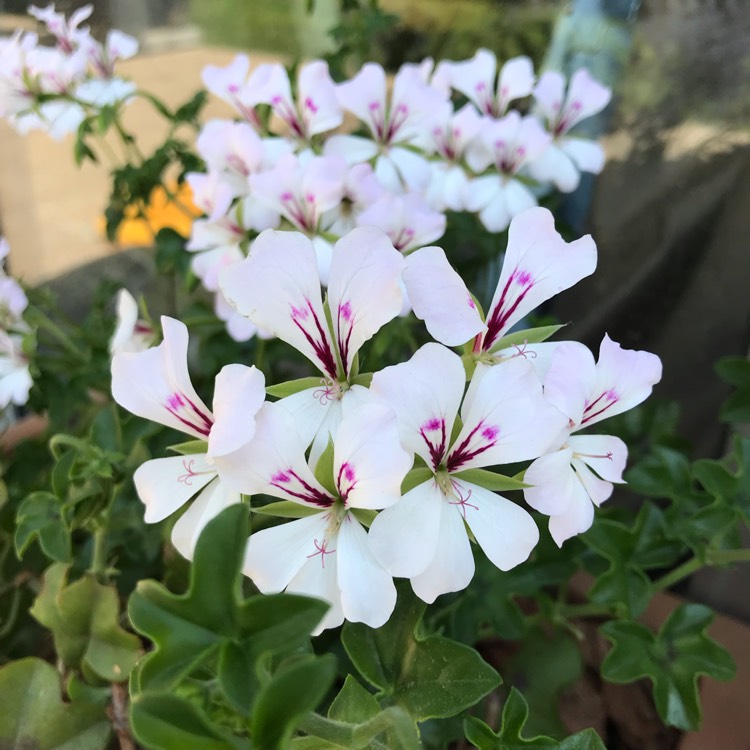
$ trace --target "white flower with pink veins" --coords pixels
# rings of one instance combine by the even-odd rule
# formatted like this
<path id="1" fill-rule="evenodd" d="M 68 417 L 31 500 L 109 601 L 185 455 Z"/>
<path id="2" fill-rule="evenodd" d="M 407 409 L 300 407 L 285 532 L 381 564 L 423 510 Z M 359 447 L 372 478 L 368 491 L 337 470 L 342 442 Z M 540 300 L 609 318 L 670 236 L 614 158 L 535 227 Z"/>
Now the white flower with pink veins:
<path id="1" fill-rule="evenodd" d="M 582 344 L 568 341 L 557 346 L 544 379 L 544 397 L 568 417 L 568 429 L 552 452 L 535 460 L 525 473 L 524 481 L 533 486 L 524 490 L 525 499 L 531 507 L 549 516 L 549 529 L 554 540 L 560 546 L 567 539 L 588 529 L 593 522 L 594 509 L 610 497 L 614 483 L 621 482 L 627 458 L 627 447 L 619 438 L 607 435 L 573 434 L 609 417 L 625 412 L 645 400 L 661 377 L 662 367 L 659 357 L 649 352 L 623 349 L 605 335 L 600 347 L 599 360 L 595 363 L 592 353 Z"/>
<path id="2" fill-rule="evenodd" d="M 429 604 L 442 594 L 461 590 L 469 584 L 474 572 L 474 561 L 466 525 L 489 559 L 501 570 L 508 570 L 525 561 L 538 541 L 538 528 L 525 509 L 485 488 L 467 470 L 531 459 L 543 454 L 564 428 L 567 419 L 543 398 L 541 384 L 528 361 L 513 359 L 489 370 L 464 398 L 465 372 L 460 356 L 438 344 L 426 344 L 408 361 L 374 374 L 370 391 L 395 409 L 402 445 L 423 459 L 429 476 L 393 506 L 382 511 L 372 523 L 369 538 L 374 556 L 394 576 L 408 577 L 416 594 Z M 454 440 L 451 436 L 460 406 L 461 428 Z"/>
<path id="3" fill-rule="evenodd" d="M 474 104 L 481 114 L 494 118 L 502 117 L 506 112 L 511 101 L 531 95 L 534 84 L 534 74 L 532 61 L 527 57 L 521 56 L 510 59 L 504 63 L 496 80 L 497 62 L 495 53 L 481 47 L 472 58 L 461 62 L 445 61 L 440 63 L 435 73 L 439 80 L 448 82 L 453 88 L 462 93 Z"/>
<path id="4" fill-rule="evenodd" d="M 466 149 L 479 132 L 482 121 L 472 104 L 467 104 L 454 114 L 450 113 L 445 121 L 434 125 L 430 134 L 430 148 L 441 158 L 431 163 L 432 174 L 425 192 L 426 201 L 436 210 L 444 211 L 449 209 L 453 211 L 465 211 L 466 194 L 469 183 L 469 178 L 463 164 Z"/>
<path id="5" fill-rule="evenodd" d="M 258 202 L 281 215 L 296 229 L 310 237 L 315 247 L 320 282 L 327 285 L 331 258 L 331 244 L 319 235 L 327 228 L 321 225 L 324 214 L 330 217 L 330 212 L 341 203 L 344 194 L 347 171 L 347 164 L 340 157 L 299 157 L 292 154 L 285 154 L 279 158 L 274 168 L 248 177 L 252 194 Z"/>
<path id="6" fill-rule="evenodd" d="M 508 243 L 498 284 L 484 321 L 472 297 L 462 279 L 450 265 L 442 249 L 438 247 L 421 248 L 410 255 L 405 260 L 404 283 L 416 316 L 425 321 L 427 329 L 435 339 L 449 346 L 457 346 L 474 339 L 473 352 L 477 361 L 492 365 L 497 359 L 497 353 L 503 347 L 502 340 L 511 327 L 542 303 L 594 272 L 597 258 L 595 243 L 589 235 L 567 244 L 555 230 L 553 215 L 546 209 L 537 206 L 524 212 L 513 219 L 509 227 Z"/>
<path id="7" fill-rule="evenodd" d="M 224 471 L 231 471 L 241 449 L 255 435 L 255 416 L 265 399 L 265 377 L 255 367 L 233 364 L 225 366 L 216 377 L 212 413 L 193 389 L 187 367 L 188 331 L 182 322 L 166 317 L 161 317 L 164 339 L 160 345 L 141 352 L 117 352 L 112 359 L 112 395 L 116 402 L 134 414 L 180 431 L 208 444 L 205 452 L 148 460 L 135 471 L 134 480 L 139 496 L 145 505 L 145 522 L 159 522 L 175 512 L 195 496 L 192 503 L 173 528 L 172 541 L 177 550 L 187 558 L 191 558 L 198 536 L 206 524 L 227 506 L 241 501 L 240 493 L 223 479 Z"/>
<path id="8" fill-rule="evenodd" d="M 264 72 L 257 66 L 250 75 L 250 59 L 245 55 L 237 55 L 229 65 L 222 67 L 211 65 L 205 67 L 202 73 L 202 80 L 206 89 L 232 106 L 248 124 L 261 133 L 264 129 L 256 110 L 258 103 L 255 92 L 265 76 Z"/>
<path id="9" fill-rule="evenodd" d="M 305 445 L 296 432 L 293 418 L 278 404 L 266 404 L 258 414 L 255 439 L 245 447 L 241 474 L 237 475 L 238 486 L 245 493 L 263 493 L 297 503 L 307 511 L 302 518 L 254 533 L 249 539 L 243 570 L 264 594 L 285 591 L 320 597 L 332 605 L 315 632 L 339 625 L 344 619 L 379 628 L 387 621 L 396 603 L 396 591 L 391 577 L 374 558 L 367 542 L 367 534 L 357 517 L 357 509 L 374 510 L 392 506 L 400 498 L 400 486 L 412 463 L 412 457 L 400 446 L 395 416 L 390 408 L 378 403 L 366 403 L 351 411 L 342 421 L 333 445 L 332 472 L 318 481 L 305 460 Z"/>
<path id="10" fill-rule="evenodd" d="M 537 198 L 518 177 L 528 165 L 544 153 L 552 139 L 534 116 L 521 117 L 518 112 L 513 111 L 500 120 L 485 119 L 476 138 L 468 145 L 466 158 L 467 164 L 478 174 L 493 166 L 493 172 L 471 180 L 467 186 L 465 204 L 468 211 L 479 211 L 480 222 L 491 232 L 500 232 L 506 229 L 514 217 L 526 210 L 537 205 Z"/>
<path id="11" fill-rule="evenodd" d="M 306 446 L 312 442 L 311 462 L 315 463 L 348 410 L 368 397 L 368 390 L 357 382 L 355 360 L 358 351 L 380 328 L 399 314 L 403 301 L 400 280 L 404 260 L 383 231 L 373 227 L 356 228 L 338 241 L 333 249 L 326 303 L 324 304 L 317 275 L 315 250 L 310 240 L 300 233 L 266 230 L 253 243 L 248 258 L 222 272 L 219 284 L 231 305 L 256 325 L 298 349 L 319 369 L 323 377 L 317 384 L 302 383 L 298 392 L 279 401 L 291 413 Z"/>
<path id="12" fill-rule="evenodd" d="M 445 95 L 427 85 L 416 66 L 404 65 L 394 78 L 391 95 L 388 99 L 386 75 L 382 67 L 374 63 L 367 63 L 354 78 L 337 86 L 337 94 L 341 105 L 361 120 L 370 132 L 371 138 L 348 135 L 334 135 L 326 141 L 325 154 L 336 154 L 345 158 L 350 165 L 375 159 L 375 172 L 381 183 L 391 192 L 420 191 L 426 189 L 430 176 L 430 166 L 428 160 L 408 147 L 426 148 L 428 143 L 427 137 L 435 122 L 442 122 L 451 108 Z"/>
<path id="13" fill-rule="evenodd" d="M 565 80 L 561 73 L 550 70 L 540 78 L 534 90 L 534 95 L 539 113 L 545 118 L 553 140 L 544 153 L 529 166 L 529 171 L 534 178 L 542 182 L 552 181 L 562 192 L 572 192 L 578 186 L 581 172 L 599 173 L 603 167 L 605 159 L 603 148 L 595 141 L 569 135 L 569 131 L 581 121 L 603 110 L 611 100 L 611 90 L 591 77 L 587 70 L 581 69 L 573 74 L 565 92 Z"/>
<path id="14" fill-rule="evenodd" d="M 290 83 L 287 71 L 281 64 L 276 63 L 259 66 L 252 80 L 252 97 L 254 101 L 270 105 L 274 114 L 284 125 L 282 132 L 296 142 L 304 144 L 308 143 L 313 136 L 337 128 L 343 121 L 343 111 L 337 98 L 335 85 L 330 76 L 327 63 L 319 59 L 300 66 L 297 81 L 296 102 L 292 95 Z"/>
<path id="15" fill-rule="evenodd" d="M 29 391 L 33 383 L 30 373 L 28 360 L 23 352 L 23 339 L 21 335 L 13 334 L 0 330 L 0 408 L 4 409 L 11 404 L 22 405 L 28 401 Z"/>

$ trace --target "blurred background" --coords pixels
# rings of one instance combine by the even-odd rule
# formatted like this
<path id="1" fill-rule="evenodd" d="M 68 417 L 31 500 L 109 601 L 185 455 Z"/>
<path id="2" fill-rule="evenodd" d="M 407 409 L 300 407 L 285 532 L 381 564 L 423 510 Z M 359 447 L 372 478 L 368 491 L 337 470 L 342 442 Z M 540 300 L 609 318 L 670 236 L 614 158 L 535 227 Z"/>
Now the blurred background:
<path id="1" fill-rule="evenodd" d="M 679 405 L 679 430 L 692 443 L 694 456 L 718 457 L 725 452 L 726 433 L 715 417 L 729 390 L 714 374 L 713 363 L 723 355 L 747 355 L 750 337 L 750 2 L 743 0 L 379 0 L 95 0 L 91 26 L 100 39 L 113 27 L 138 36 L 142 54 L 117 68 L 172 106 L 187 100 L 200 85 L 200 72 L 206 64 L 227 65 L 238 50 L 248 51 L 254 63 L 276 58 L 289 62 L 328 53 L 341 63 L 340 76 L 354 73 L 358 64 L 373 58 L 393 70 L 406 60 L 470 58 L 479 46 L 493 50 L 501 60 L 520 54 L 530 55 L 538 69 L 547 66 L 569 72 L 584 66 L 615 90 L 608 111 L 588 122 L 589 135 L 601 136 L 609 159 L 603 172 L 565 200 L 564 219 L 578 232 L 592 232 L 601 253 L 598 272 L 555 302 L 554 315 L 573 324 L 566 333 L 595 349 L 605 331 L 626 347 L 653 350 L 665 361 L 664 379 L 655 395 Z M 88 163 L 77 169 L 72 160 L 72 138 L 58 142 L 37 131 L 22 137 L 0 122 L 0 228 L 10 241 L 12 271 L 30 283 L 42 283 L 150 240 L 135 231 L 123 234 L 116 245 L 105 240 L 102 214 L 109 189 L 107 170 Z M 733 572 L 707 571 L 691 580 L 688 594 L 750 621 L 748 587 L 739 568 Z M 126 116 L 146 149 L 159 144 L 161 135 L 149 109 L 136 101 Z M 26 15 L 26 0 L 0 0 L 0 34 L 37 26 Z M 205 111 L 206 117 L 229 113 L 214 101 Z M 62 0 L 56 8 L 67 13 L 84 3 Z"/>

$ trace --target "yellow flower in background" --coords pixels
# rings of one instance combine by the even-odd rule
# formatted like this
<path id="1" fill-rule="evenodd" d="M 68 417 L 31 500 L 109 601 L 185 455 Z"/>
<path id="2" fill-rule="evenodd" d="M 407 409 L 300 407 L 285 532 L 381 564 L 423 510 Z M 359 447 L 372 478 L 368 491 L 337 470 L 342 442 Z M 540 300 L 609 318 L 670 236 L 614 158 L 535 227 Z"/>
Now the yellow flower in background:
<path id="1" fill-rule="evenodd" d="M 118 229 L 116 240 L 118 244 L 126 246 L 153 246 L 155 233 L 164 228 L 171 228 L 184 236 L 189 236 L 194 219 L 201 215 L 202 211 L 193 204 L 191 187 L 186 183 L 179 185 L 174 182 L 167 184 L 166 189 L 160 185 L 151 192 L 149 203 L 145 208 L 133 204 L 125 210 L 125 218 Z M 105 220 L 102 216 L 98 223 L 99 232 L 105 234 Z"/>

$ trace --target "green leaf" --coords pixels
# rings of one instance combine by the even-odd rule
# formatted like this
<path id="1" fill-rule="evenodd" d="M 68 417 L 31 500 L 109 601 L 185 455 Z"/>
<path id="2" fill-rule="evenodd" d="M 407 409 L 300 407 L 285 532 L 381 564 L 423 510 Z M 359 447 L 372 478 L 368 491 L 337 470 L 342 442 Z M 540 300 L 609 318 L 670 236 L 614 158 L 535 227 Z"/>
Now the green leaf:
<path id="1" fill-rule="evenodd" d="M 334 480 L 334 447 L 333 438 L 329 436 L 329 440 L 326 448 L 321 455 L 316 465 L 314 474 L 319 483 L 334 497 L 338 497 L 338 489 Z"/>
<path id="2" fill-rule="evenodd" d="M 553 748 L 557 750 L 606 750 L 604 743 L 593 729 L 586 729 L 561 741 L 547 736 L 540 736 L 525 739 L 522 735 L 529 713 L 528 704 L 520 692 L 512 687 L 503 709 L 501 727 L 498 733 L 494 733 L 490 727 L 476 717 L 468 717 L 464 722 L 465 737 L 479 750 L 536 750 L 542 748 Z"/>
<path id="3" fill-rule="evenodd" d="M 70 585 L 66 585 L 68 566 L 57 562 L 45 572 L 43 587 L 30 611 L 33 617 L 52 631 L 56 650 L 66 665 L 73 668 L 89 669 L 106 682 L 120 682 L 127 679 L 140 654 L 141 644 L 139 638 L 119 627 L 120 607 L 118 594 L 114 586 L 101 585 L 92 575 L 87 575 Z"/>
<path id="4" fill-rule="evenodd" d="M 134 737 L 143 745 L 151 750 L 241 750 L 249 750 L 250 746 L 248 741 L 228 736 L 196 707 L 186 699 L 170 693 L 152 693 L 135 697 L 131 706 L 130 716 Z"/>
<path id="5" fill-rule="evenodd" d="M 192 440 L 181 443 L 168 446 L 168 450 L 181 455 L 188 455 L 203 454 L 207 453 L 207 442 L 203 440 Z"/>
<path id="6" fill-rule="evenodd" d="M 66 562 L 71 559 L 70 531 L 62 513 L 62 504 L 52 493 L 41 491 L 28 495 L 18 508 L 15 535 L 15 546 L 18 557 L 22 557 L 29 545 L 36 539 L 46 556 L 53 560 Z"/>
<path id="7" fill-rule="evenodd" d="M 652 594 L 651 582 L 644 571 L 648 569 L 667 567 L 675 563 L 684 552 L 684 543 L 669 538 L 662 511 L 652 503 L 644 503 L 632 527 L 616 521 L 600 518 L 582 538 L 588 546 L 609 561 L 609 568 L 598 576 L 588 595 L 592 602 L 611 604 L 620 608 L 623 615 L 636 617 L 643 612 Z"/>
<path id="8" fill-rule="evenodd" d="M 731 657 L 726 650 L 706 635 L 705 631 L 713 619 L 713 612 L 707 607 L 697 604 L 684 604 L 675 609 L 656 635 L 642 624 L 631 621 L 613 621 L 600 626 L 601 633 L 611 641 L 612 647 L 601 665 L 602 678 L 621 685 L 646 677 L 653 683 L 653 697 L 660 717 L 666 724 L 688 731 L 698 729 L 701 719 L 701 710 L 698 691 L 698 679 L 700 675 L 707 675 L 718 680 L 728 680 L 734 676 L 735 670 Z"/>
<path id="9" fill-rule="evenodd" d="M 434 472 L 428 467 L 419 467 L 411 469 L 404 479 L 401 486 L 401 491 L 402 495 L 414 488 L 427 481 L 434 476 Z"/>
<path id="10" fill-rule="evenodd" d="M 0 670 L 0 746 L 9 750 L 25 748 L 36 750 L 103 750 L 107 747 L 111 730 L 111 726 L 103 707 L 76 701 L 65 704 L 61 698 L 59 673 L 49 664 L 37 658 L 27 658 L 4 665 Z"/>
<path id="11" fill-rule="evenodd" d="M 353 724 L 362 724 L 380 713 L 381 709 L 377 699 L 358 682 L 354 676 L 348 674 L 343 686 L 329 708 L 328 717 L 333 720 Z"/>
<path id="12" fill-rule="evenodd" d="M 217 656 L 225 642 L 234 641 L 245 651 L 247 661 L 252 663 L 264 653 L 291 650 L 304 641 L 326 612 L 327 604 L 321 600 L 286 594 L 241 598 L 241 567 L 248 535 L 246 506 L 237 504 L 229 507 L 207 525 L 198 540 L 187 593 L 177 596 L 155 581 L 141 581 L 129 600 L 129 614 L 134 627 L 153 641 L 156 647 L 139 665 L 139 678 L 142 689 L 170 689 L 202 663 Z"/>
<path id="13" fill-rule="evenodd" d="M 324 380 L 320 377 L 306 377 L 266 387 L 266 393 L 271 396 L 278 398 L 283 398 L 300 392 L 306 390 L 319 387 L 323 387 Z"/>
<path id="14" fill-rule="evenodd" d="M 529 487 L 529 485 L 517 479 L 499 474 L 486 469 L 470 469 L 458 472 L 452 475 L 456 478 L 473 483 L 492 491 L 505 491 L 520 490 Z"/>
<path id="15" fill-rule="evenodd" d="M 527 329 L 511 333 L 503 337 L 491 348 L 490 352 L 496 352 L 502 349 L 514 346 L 521 346 L 526 343 L 529 344 L 539 343 L 544 341 L 566 326 L 566 324 L 560 324 Z"/>
<path id="16" fill-rule="evenodd" d="M 292 501 L 279 501 L 260 506 L 249 506 L 249 510 L 255 514 L 286 518 L 303 518 L 320 512 L 319 508 L 312 507 Z"/>
<path id="17" fill-rule="evenodd" d="M 251 732 L 255 746 L 272 750 L 284 748 L 302 718 L 316 707 L 326 694 L 336 675 L 336 661 L 333 655 L 318 656 L 306 655 L 283 665 L 273 676 L 270 682 L 261 689 L 254 704 L 251 720 Z"/>
<path id="18" fill-rule="evenodd" d="M 420 637 L 416 634 L 427 606 L 413 595 L 408 584 L 400 583 L 397 607 L 386 625 L 376 630 L 360 623 L 346 623 L 342 632 L 342 642 L 350 658 L 361 674 L 373 685 L 393 697 L 394 702 L 403 707 L 417 720 L 452 716 L 473 705 L 501 683 L 500 677 L 474 649 L 441 636 Z"/>
<path id="19" fill-rule="evenodd" d="M 369 372 L 367 373 L 361 373 L 354 376 L 350 378 L 351 385 L 360 385 L 367 388 L 370 386 L 374 373 Z"/>
<path id="20" fill-rule="evenodd" d="M 528 731 L 548 735 L 564 735 L 565 729 L 560 720 L 558 708 L 560 696 L 564 689 L 579 679 L 583 671 L 583 664 L 580 646 L 569 631 L 559 628 L 548 630 L 536 627 L 529 630 L 518 647 L 517 653 L 510 658 L 505 666 L 504 677 L 508 684 L 523 685 L 526 699 L 531 707 Z"/>

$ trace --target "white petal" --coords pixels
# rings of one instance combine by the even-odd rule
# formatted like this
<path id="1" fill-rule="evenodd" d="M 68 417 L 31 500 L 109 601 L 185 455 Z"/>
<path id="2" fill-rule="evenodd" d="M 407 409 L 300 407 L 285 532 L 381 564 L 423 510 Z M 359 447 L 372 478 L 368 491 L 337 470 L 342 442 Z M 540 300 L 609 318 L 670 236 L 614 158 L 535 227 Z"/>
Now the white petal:
<path id="1" fill-rule="evenodd" d="M 613 491 L 614 487 L 612 483 L 604 480 L 595 475 L 587 465 L 581 460 L 574 457 L 572 464 L 578 479 L 583 486 L 592 503 L 598 507 L 610 497 Z"/>
<path id="2" fill-rule="evenodd" d="M 574 435 L 569 438 L 568 443 L 573 450 L 576 457 L 591 468 L 603 479 L 609 482 L 623 482 L 622 475 L 627 461 L 627 447 L 621 439 L 613 436 L 605 435 Z"/>
<path id="3" fill-rule="evenodd" d="M 353 410 L 342 419 L 335 438 L 333 470 L 340 496 L 347 507 L 379 509 L 393 505 L 401 497 L 400 486 L 412 464 L 412 456 L 400 446 L 395 412 L 384 403 L 377 402 L 363 405 Z"/>
<path id="4" fill-rule="evenodd" d="M 588 530 L 592 525 L 594 518 L 594 507 L 581 482 L 576 482 L 570 504 L 564 513 L 551 516 L 549 522 L 549 530 L 556 543 L 560 548 L 565 540 Z"/>
<path id="5" fill-rule="evenodd" d="M 225 296 L 236 310 L 247 317 L 259 327 L 274 334 L 302 352 L 331 378 L 336 378 L 336 361 L 322 303 L 316 254 L 313 246 L 308 238 L 297 232 L 266 230 L 253 243 L 249 257 L 241 262 L 223 270 L 220 276 L 220 283 Z"/>
<path id="6" fill-rule="evenodd" d="M 553 353 L 551 364 L 544 378 L 544 394 L 546 399 L 568 417 L 574 426 L 580 424 L 588 398 L 593 391 L 596 375 L 594 358 L 588 348 L 577 342 L 562 342 Z"/>
<path id="7" fill-rule="evenodd" d="M 447 465 L 450 472 L 472 468 L 520 461 L 538 457 L 544 453 L 567 425 L 567 418 L 544 400 L 540 384 L 531 364 L 520 357 L 499 364 L 482 373 L 481 380 L 468 409 L 462 409 L 463 428 L 454 442 L 448 456 Z"/>
<path id="8" fill-rule="evenodd" d="M 153 459 L 141 464 L 135 472 L 133 478 L 138 495 L 145 506 L 145 515 L 144 520 L 148 523 L 156 523 L 171 515 L 217 476 L 215 467 L 207 463 L 205 454 L 195 454 Z"/>
<path id="9" fill-rule="evenodd" d="M 116 402 L 136 415 L 152 420 L 202 439 L 207 438 L 214 420 L 211 413 L 194 390 L 187 369 L 188 332 L 186 327 L 179 321 L 166 317 L 162 317 L 164 340 L 159 346 L 140 352 L 119 352 L 114 355 L 112 363 L 112 395 Z"/>
<path id="10" fill-rule="evenodd" d="M 326 508 L 333 504 L 333 499 L 316 480 L 305 461 L 304 448 L 291 416 L 277 404 L 266 402 L 256 416 L 256 430 L 253 439 L 239 450 L 222 458 L 220 468 L 222 478 L 238 490 L 246 494 L 264 493 L 313 507 Z"/>
<path id="11" fill-rule="evenodd" d="M 373 375 L 371 390 L 376 396 L 383 398 L 396 411 L 401 441 L 405 448 L 418 454 L 434 469 L 441 463 L 446 453 L 453 425 L 463 393 L 465 381 L 465 372 L 460 357 L 441 345 L 428 343 L 421 347 L 409 361 L 387 368 Z"/>
<path id="12" fill-rule="evenodd" d="M 501 570 L 507 571 L 527 560 L 539 539 L 539 532 L 535 522 L 528 512 L 509 500 L 486 489 L 470 483 L 453 479 L 453 485 L 460 493 L 460 509 L 477 542 L 492 563 Z"/>
<path id="13" fill-rule="evenodd" d="M 210 456 L 222 456 L 237 450 L 254 436 L 255 428 L 255 415 L 265 400 L 265 375 L 254 366 L 250 367 L 237 364 L 224 366 L 216 378 L 214 398 L 213 402 L 215 421 L 210 433 L 208 443 L 209 447 L 208 451 Z"/>
<path id="14" fill-rule="evenodd" d="M 589 235 L 567 244 L 555 230 L 553 216 L 546 208 L 537 207 L 528 209 L 514 218 L 510 225 L 507 250 L 497 288 L 487 315 L 488 332 L 484 342 L 484 349 L 489 350 L 508 329 L 540 304 L 560 292 L 570 287 L 593 272 L 596 266 L 596 246 Z"/>
<path id="15" fill-rule="evenodd" d="M 375 558 L 394 576 L 403 577 L 412 577 L 422 572 L 435 556 L 438 542 L 442 506 L 445 501 L 442 493 L 434 480 L 430 479 L 414 488 L 401 498 L 398 503 L 380 512 L 371 524 L 368 539 Z"/>
<path id="16" fill-rule="evenodd" d="M 188 559 L 192 559 L 197 541 L 202 531 L 209 522 L 230 505 L 241 503 L 241 497 L 239 493 L 229 489 L 226 483 L 219 480 L 208 485 L 196 498 L 185 513 L 179 519 L 172 530 L 171 539 L 174 546 L 181 555 Z"/>
<path id="17" fill-rule="evenodd" d="M 327 139 L 324 149 L 324 156 L 335 155 L 340 156 L 346 160 L 347 164 L 352 165 L 371 160 L 378 152 L 378 147 L 376 143 L 369 139 L 357 136 L 343 135 L 334 135 Z"/>
<path id="18" fill-rule="evenodd" d="M 463 590 L 471 581 L 475 568 L 471 547 L 460 511 L 448 504 L 447 500 L 443 499 L 440 520 L 439 535 L 435 555 L 425 570 L 418 575 L 411 578 L 412 589 L 424 602 L 431 603 L 441 594 Z"/>
<path id="19" fill-rule="evenodd" d="M 569 137 L 561 139 L 560 146 L 565 153 L 569 156 L 576 165 L 580 171 L 596 174 L 600 173 L 604 166 L 605 160 L 605 154 L 601 145 L 594 141 L 578 138 Z"/>
<path id="20" fill-rule="evenodd" d="M 531 486 L 523 490 L 526 502 L 534 509 L 546 515 L 559 515 L 566 512 L 576 494 L 580 492 L 575 474 L 571 466 L 573 451 L 567 447 L 552 453 L 542 456 L 534 461 L 526 470 L 523 481 Z"/>
<path id="21" fill-rule="evenodd" d="M 243 567 L 243 573 L 251 578 L 262 593 L 277 593 L 283 591 L 302 567 L 310 560 L 312 565 L 321 567 L 321 555 L 316 553 L 315 539 L 322 547 L 329 521 L 329 513 L 324 512 L 284 523 L 252 533 L 247 546 Z M 326 554 L 324 567 L 328 567 L 333 555 Z"/>
<path id="22" fill-rule="evenodd" d="M 570 156 L 557 144 L 553 141 L 543 153 L 528 165 L 529 174 L 539 182 L 552 182 L 558 190 L 567 193 L 572 192 L 577 188 L 580 181 L 580 172 Z"/>
<path id="23" fill-rule="evenodd" d="M 383 230 L 372 227 L 357 227 L 337 242 L 334 248 L 328 284 L 328 302 L 339 352 L 346 373 L 348 373 L 355 355 L 365 341 L 369 340 L 383 325 L 397 316 L 402 306 L 402 294 L 399 283 L 404 261 Z"/>
<path id="24" fill-rule="evenodd" d="M 457 346 L 470 340 L 486 328 L 477 310 L 476 305 L 459 274 L 451 267 L 442 249 L 438 247 L 427 247 L 413 252 L 406 260 L 403 276 L 410 302 L 416 316 L 425 322 L 427 329 L 435 339 L 448 346 Z"/>
<path id="25" fill-rule="evenodd" d="M 351 514 L 347 514 L 340 526 L 337 541 L 337 571 L 343 611 L 347 620 L 354 622 L 363 622 L 373 628 L 378 628 L 386 622 L 393 611 L 396 601 L 396 591 L 392 578 L 374 558 L 368 543 L 367 534 L 357 521 Z"/>
<path id="26" fill-rule="evenodd" d="M 596 367 L 596 380 L 588 400 L 581 423 L 582 426 L 589 426 L 609 417 L 626 411 L 645 400 L 650 394 L 654 385 L 660 381 L 662 374 L 662 364 L 658 356 L 645 351 L 622 349 L 620 345 L 605 335 L 600 347 L 599 357 Z"/>

